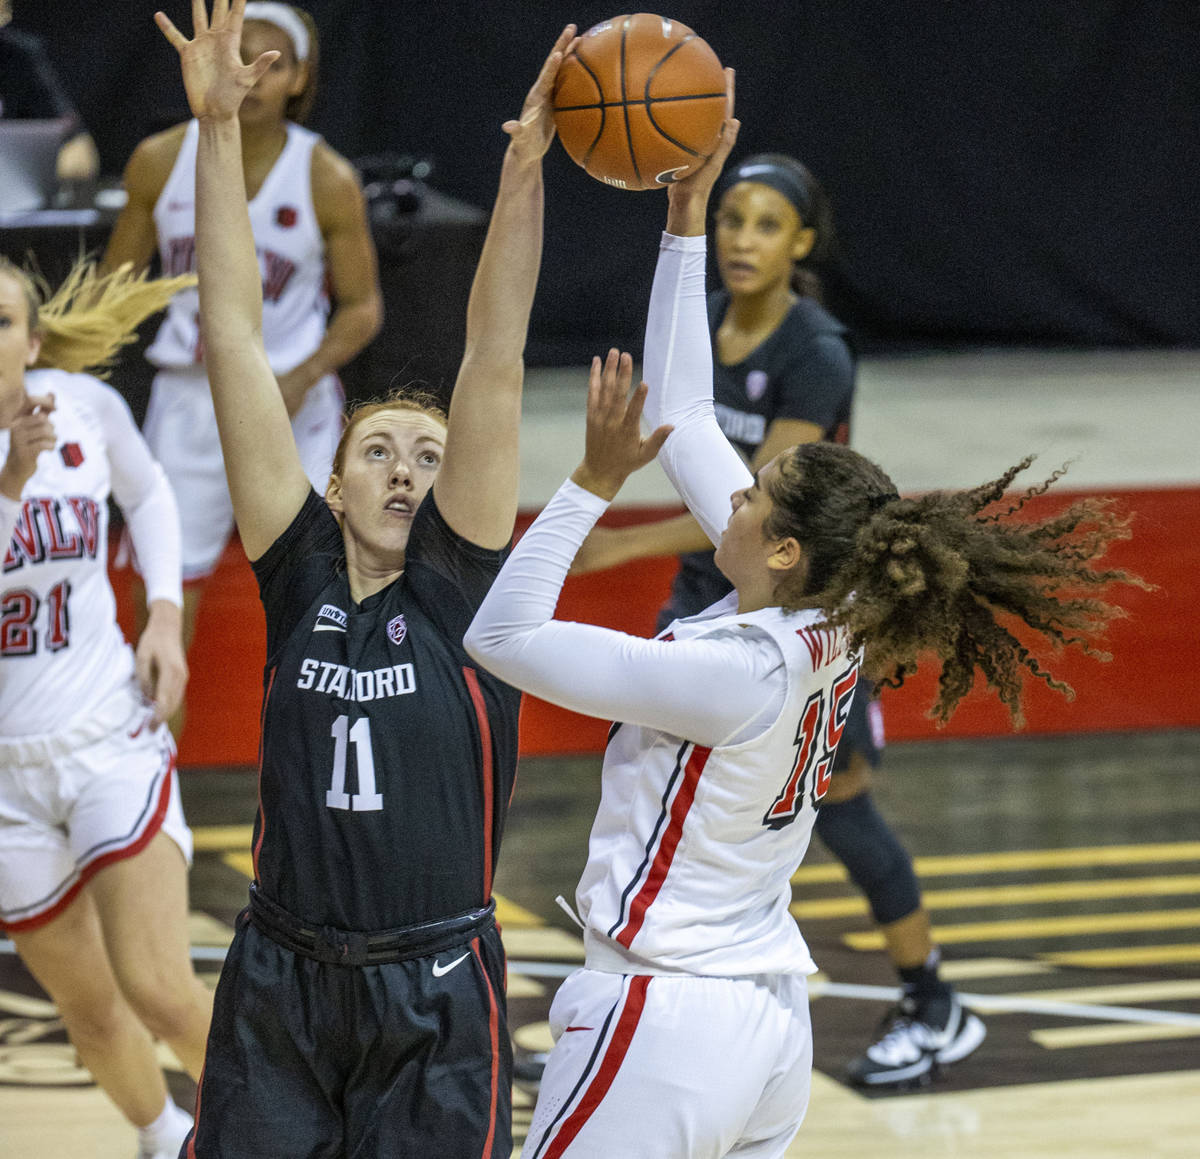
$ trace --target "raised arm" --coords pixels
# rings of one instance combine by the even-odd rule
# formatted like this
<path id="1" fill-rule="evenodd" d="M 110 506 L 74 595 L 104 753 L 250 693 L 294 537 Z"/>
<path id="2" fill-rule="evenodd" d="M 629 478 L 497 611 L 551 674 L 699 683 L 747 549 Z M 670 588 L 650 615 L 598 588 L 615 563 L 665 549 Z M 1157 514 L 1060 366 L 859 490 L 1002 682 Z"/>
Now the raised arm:
<path id="1" fill-rule="evenodd" d="M 692 176 L 670 187 L 667 229 L 661 243 L 647 320 L 643 373 L 650 388 L 646 403 L 646 420 L 652 427 L 668 423 L 675 428 L 658 458 L 674 486 L 711 541 L 717 543 L 729 517 L 731 493 L 750 484 L 748 468 L 717 426 L 712 400 L 712 357 L 705 296 L 706 216 L 709 195 L 738 133 L 739 124 L 732 116 L 732 71 L 727 69 L 728 110 L 720 144 L 708 162 Z"/>
<path id="2" fill-rule="evenodd" d="M 499 189 L 468 303 L 465 352 L 452 397 L 444 461 L 433 488 L 440 513 L 457 533 L 472 542 L 492 550 L 508 544 L 517 509 L 518 443 L 526 334 L 541 259 L 543 224 L 542 159 L 554 136 L 550 99 L 557 71 L 574 38 L 575 27 L 568 24 L 559 37 L 526 98 L 520 117 L 502 125 L 510 137 L 502 167 Z"/>
<path id="3" fill-rule="evenodd" d="M 769 637 L 742 625 L 723 636 L 680 642 L 647 640 L 592 625 L 555 621 L 554 611 L 573 553 L 629 474 L 652 459 L 669 432 L 662 427 L 643 440 L 638 429 L 645 385 L 628 398 L 633 360 L 613 351 L 603 365 L 594 359 L 589 384 L 586 457 L 519 542 L 488 593 L 463 641 L 469 654 L 502 679 L 563 707 L 611 720 L 647 725 L 702 744 L 717 745 L 748 739 L 770 725 L 782 709 L 785 687 L 778 648 Z M 716 701 L 696 696 L 697 687 L 723 689 Z"/>
<path id="4" fill-rule="evenodd" d="M 246 203 L 238 115 L 241 101 L 279 54 L 271 51 L 243 66 L 239 49 L 245 0 L 214 0 L 210 22 L 203 0 L 193 0 L 194 38 L 188 41 L 161 11 L 154 19 L 178 53 L 191 110 L 199 122 L 196 186 L 196 248 L 201 328 L 207 368 L 236 521 L 245 551 L 252 560 L 261 556 L 294 519 L 310 489 L 293 438 L 287 411 L 263 346 L 261 277 Z"/>

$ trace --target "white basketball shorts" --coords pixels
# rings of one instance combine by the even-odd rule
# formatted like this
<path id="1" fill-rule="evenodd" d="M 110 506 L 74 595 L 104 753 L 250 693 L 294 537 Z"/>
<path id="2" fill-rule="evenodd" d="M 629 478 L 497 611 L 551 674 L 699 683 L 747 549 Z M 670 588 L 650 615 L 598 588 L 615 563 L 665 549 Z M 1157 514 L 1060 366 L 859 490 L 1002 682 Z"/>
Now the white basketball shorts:
<path id="1" fill-rule="evenodd" d="M 584 969 L 569 976 L 551 1006 L 550 1021 L 555 1043 L 547 1064 L 522 1159 L 682 1159 L 716 1159 L 723 1156 L 770 1159 L 783 1156 L 806 1112 L 811 1085 L 812 1041 L 806 980 L 803 975 L 766 975 L 742 978 L 614 974 Z"/>
<path id="2" fill-rule="evenodd" d="M 208 381 L 201 368 L 161 369 L 155 376 L 143 428 L 144 437 L 169 478 L 179 509 L 182 538 L 182 570 L 184 582 L 204 578 L 214 570 L 233 530 L 234 519 Z M 324 494 L 343 423 L 344 394 L 337 375 L 327 375 L 311 388 L 291 424 L 304 469 L 319 494 Z"/>
<path id="3" fill-rule="evenodd" d="M 124 687 L 85 721 L 54 735 L 0 738 L 0 925 L 15 933 L 37 928 L 63 912 L 91 877 L 106 865 L 138 854 L 160 830 L 172 838 L 190 864 L 193 840 L 183 816 L 175 768 L 173 739 L 165 725 L 150 727 L 151 711 L 132 688 Z"/>

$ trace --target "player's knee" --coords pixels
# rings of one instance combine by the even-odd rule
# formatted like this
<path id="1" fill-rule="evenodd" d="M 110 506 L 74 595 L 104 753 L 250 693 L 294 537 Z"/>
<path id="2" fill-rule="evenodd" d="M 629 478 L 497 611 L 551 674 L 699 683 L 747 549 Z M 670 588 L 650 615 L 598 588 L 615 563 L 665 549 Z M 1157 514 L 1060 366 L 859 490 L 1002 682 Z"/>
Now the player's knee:
<path id="1" fill-rule="evenodd" d="M 172 1041 L 187 1033 L 195 1018 L 196 1003 L 195 984 L 190 972 L 182 976 L 164 966 L 159 968 L 141 969 L 121 979 L 122 991 L 139 1019 L 154 1036 L 167 1041 Z"/>
<path id="2" fill-rule="evenodd" d="M 103 1045 L 112 1043 L 118 1036 L 122 1019 L 129 1019 L 129 1010 L 116 986 L 85 984 L 52 996 L 75 1047 L 86 1049 L 91 1044 Z"/>
<path id="3" fill-rule="evenodd" d="M 816 832 L 828 849 L 842 862 L 851 878 L 866 896 L 875 921 L 882 925 L 897 921 L 918 909 L 921 903 L 920 892 L 910 857 L 893 831 L 878 812 L 869 793 L 863 792 L 849 799 L 822 805 L 817 815 Z"/>

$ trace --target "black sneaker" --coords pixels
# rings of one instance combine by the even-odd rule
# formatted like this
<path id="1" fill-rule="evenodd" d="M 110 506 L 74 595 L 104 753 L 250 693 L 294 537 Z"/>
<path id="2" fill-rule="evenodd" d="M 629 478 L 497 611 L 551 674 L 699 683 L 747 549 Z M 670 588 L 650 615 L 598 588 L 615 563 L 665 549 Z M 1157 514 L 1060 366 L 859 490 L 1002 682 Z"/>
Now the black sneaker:
<path id="1" fill-rule="evenodd" d="M 863 1086 L 920 1085 L 928 1081 L 935 1067 L 960 1061 L 974 1051 L 986 1037 L 986 1028 L 980 1019 L 962 1006 L 955 992 L 951 990 L 945 998 L 919 1009 L 914 999 L 906 994 L 881 1023 L 881 1037 L 847 1068 L 850 1082 Z"/>

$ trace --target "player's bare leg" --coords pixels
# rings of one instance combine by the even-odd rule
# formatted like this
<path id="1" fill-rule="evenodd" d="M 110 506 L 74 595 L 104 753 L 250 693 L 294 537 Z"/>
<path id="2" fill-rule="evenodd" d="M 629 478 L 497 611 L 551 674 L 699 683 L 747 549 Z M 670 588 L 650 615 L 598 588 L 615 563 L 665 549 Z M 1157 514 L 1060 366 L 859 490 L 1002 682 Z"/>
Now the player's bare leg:
<path id="1" fill-rule="evenodd" d="M 91 884 L 110 959 L 119 987 L 133 1009 L 151 1033 L 168 1044 L 192 1078 L 200 1078 L 212 1009 L 212 994 L 194 974 L 190 961 L 188 928 L 187 867 L 181 852 L 172 839 L 160 831 L 143 852 L 102 869 Z"/>
<path id="2" fill-rule="evenodd" d="M 43 928 L 11 935 L 21 959 L 58 1008 L 72 1044 L 84 1066 L 130 1122 L 139 1127 L 152 1123 L 162 1110 L 168 1094 L 151 1037 L 122 994 L 110 966 L 95 905 L 85 889 L 66 910 Z"/>

